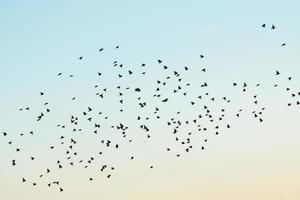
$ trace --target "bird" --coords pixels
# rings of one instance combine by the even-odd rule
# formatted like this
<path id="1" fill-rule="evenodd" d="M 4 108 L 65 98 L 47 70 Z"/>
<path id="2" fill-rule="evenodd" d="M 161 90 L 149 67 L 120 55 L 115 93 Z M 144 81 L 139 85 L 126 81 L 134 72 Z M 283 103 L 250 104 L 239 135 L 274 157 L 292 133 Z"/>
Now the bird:
<path id="1" fill-rule="evenodd" d="M 163 102 L 167 102 L 168 100 L 168 98 L 166 98 L 161 101 Z"/>
<path id="2" fill-rule="evenodd" d="M 266 24 L 263 24 L 261 25 L 263 29 L 264 28 L 266 27 Z"/>

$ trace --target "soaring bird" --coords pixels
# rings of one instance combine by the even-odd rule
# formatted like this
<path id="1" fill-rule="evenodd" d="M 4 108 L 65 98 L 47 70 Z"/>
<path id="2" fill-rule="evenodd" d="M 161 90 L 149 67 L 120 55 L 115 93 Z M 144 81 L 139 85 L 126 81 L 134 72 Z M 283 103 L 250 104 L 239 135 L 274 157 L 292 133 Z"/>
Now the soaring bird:
<path id="1" fill-rule="evenodd" d="M 271 30 L 272 28 L 272 30 L 276 28 L 275 25 L 272 25 Z"/>

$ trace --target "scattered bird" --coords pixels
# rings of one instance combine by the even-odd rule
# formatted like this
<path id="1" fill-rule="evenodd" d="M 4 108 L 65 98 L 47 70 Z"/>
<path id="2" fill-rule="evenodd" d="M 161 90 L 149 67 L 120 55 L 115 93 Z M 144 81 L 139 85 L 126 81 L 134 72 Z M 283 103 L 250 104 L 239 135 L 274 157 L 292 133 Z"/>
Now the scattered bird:
<path id="1" fill-rule="evenodd" d="M 272 25 L 271 29 L 274 30 L 276 28 L 275 25 Z"/>

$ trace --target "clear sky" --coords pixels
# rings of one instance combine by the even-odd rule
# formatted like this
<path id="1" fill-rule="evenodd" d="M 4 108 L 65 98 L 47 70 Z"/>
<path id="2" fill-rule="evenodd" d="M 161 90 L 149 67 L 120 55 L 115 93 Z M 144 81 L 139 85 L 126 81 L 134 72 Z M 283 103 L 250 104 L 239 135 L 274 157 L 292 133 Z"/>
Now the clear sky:
<path id="1" fill-rule="evenodd" d="M 164 200 L 198 199 L 217 200 L 248 200 L 300 199 L 300 140 L 299 129 L 300 106 L 286 107 L 291 98 L 284 88 L 289 87 L 295 92 L 300 91 L 300 25 L 300 2 L 296 0 L 261 1 L 257 0 L 247 1 L 178 1 L 164 0 L 138 1 L 66 0 L 36 1 L 32 0 L 22 1 L 0 0 L 0 132 L 6 131 L 14 142 L 13 147 L 6 143 L 11 139 L 0 137 L 0 199 L 18 200 L 22 199 L 41 200 L 81 199 Z M 63 159 L 64 148 L 49 152 L 49 146 L 55 144 L 63 131 L 57 130 L 56 125 L 69 119 L 71 114 L 78 115 L 89 106 L 94 106 L 114 117 L 102 125 L 109 135 L 109 125 L 125 120 L 132 126 L 136 125 L 134 110 L 128 110 L 125 115 L 118 114 L 116 99 L 111 95 L 103 105 L 94 97 L 94 85 L 99 84 L 101 88 L 110 88 L 122 84 L 133 87 L 141 85 L 146 88 L 145 98 L 151 94 L 152 87 L 151 83 L 166 76 L 156 62 L 159 58 L 167 65 L 180 72 L 187 65 L 190 70 L 185 73 L 185 82 L 194 83 L 189 91 L 190 99 L 198 94 L 200 83 L 209 82 L 209 92 L 216 97 L 229 96 L 232 100 L 232 114 L 242 107 L 247 112 L 239 119 L 232 115 L 228 118 L 233 127 L 218 136 L 208 135 L 209 139 L 205 151 L 201 151 L 202 135 L 193 139 L 194 150 L 178 159 L 175 155 L 183 149 L 177 148 L 166 128 L 156 121 L 152 123 L 154 132 L 150 142 L 134 131 L 131 138 L 139 138 L 132 146 L 126 146 L 118 153 L 108 151 L 105 158 L 117 168 L 110 179 L 101 176 L 95 167 L 85 170 L 79 167 L 67 167 L 40 180 L 38 176 L 48 167 L 55 168 L 56 159 Z M 166 117 L 180 110 L 183 118 L 190 118 L 202 108 L 202 103 L 193 108 L 184 103 L 184 97 L 173 98 L 161 115 Z M 116 60 L 134 70 L 140 70 L 141 63 L 146 63 L 147 79 L 141 76 L 136 79 L 118 79 L 111 65 Z M 99 141 L 87 135 L 75 135 L 81 143 L 80 154 L 84 157 L 96 156 Z M 48 119 L 38 124 L 34 121 L 46 101 L 50 102 L 51 114 Z M 265 105 L 264 122 L 260 123 L 253 119 L 251 111 Z M 233 82 L 247 82 L 251 89 L 246 95 L 231 86 Z M 56 189 L 46 187 L 47 181 L 61 180 L 65 191 L 61 193 Z M 36 136 L 20 138 L 19 134 L 31 131 L 37 131 Z M 261 104 L 255 108 L 252 97 L 257 93 Z M 31 113 L 19 112 L 19 107 L 31 106 Z M 28 162 L 27 155 L 36 155 L 36 162 Z M 173 145 L 175 152 L 167 153 L 164 148 Z M 11 167 L 11 159 L 18 159 L 18 164 L 15 168 Z M 211 106 L 214 111 L 224 105 L 217 103 Z M 128 161 L 133 152 L 137 158 L 134 162 Z M 69 101 L 74 95 L 79 99 L 75 104 Z M 104 74 L 100 82 L 96 75 L 97 71 Z M 88 178 L 96 174 L 98 178 L 89 183 Z M 26 177 L 30 182 L 22 184 L 21 177 Z M 35 188 L 31 185 L 32 180 L 40 183 Z M 39 96 L 40 91 L 46 92 L 45 99 Z M 60 72 L 64 73 L 62 79 L 55 76 Z M 15 146 L 23 150 L 19 153 L 15 153 Z M 269 30 L 272 23 L 276 26 L 276 30 Z M 255 83 L 261 83 L 263 87 L 255 88 Z M 268 24 L 266 29 L 260 28 L 263 23 Z M 204 66 L 208 73 L 199 72 Z M 123 139 L 113 136 L 114 142 Z M 278 90 L 273 88 L 273 84 L 279 84 Z M 282 73 L 275 77 L 276 69 Z M 105 48 L 100 55 L 98 48 Z M 81 62 L 77 59 L 81 56 L 85 57 Z M 199 58 L 200 54 L 206 55 L 204 59 Z M 292 81 L 286 80 L 289 76 L 293 77 Z M 73 73 L 74 78 L 66 78 Z M 151 164 L 155 169 L 149 170 Z M 281 48 L 282 43 L 288 44 Z"/>

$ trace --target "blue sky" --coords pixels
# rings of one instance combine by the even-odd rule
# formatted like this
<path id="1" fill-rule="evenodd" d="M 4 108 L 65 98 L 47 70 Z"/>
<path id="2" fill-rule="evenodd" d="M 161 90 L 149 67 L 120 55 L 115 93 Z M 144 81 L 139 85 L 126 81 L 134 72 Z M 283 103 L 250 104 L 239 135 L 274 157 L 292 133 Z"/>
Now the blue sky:
<path id="1" fill-rule="evenodd" d="M 42 187 L 34 191 L 31 186 L 24 186 L 16 181 L 24 173 L 24 169 L 13 170 L 9 167 L 11 155 L 15 156 L 5 141 L 1 141 L 1 170 L 6 173 L 0 173 L 0 191 L 6 198 L 17 199 L 24 195 L 31 199 L 98 199 L 102 197 L 109 199 L 182 199 L 187 196 L 191 199 L 254 199 L 299 199 L 300 195 L 295 188 L 300 177 L 299 164 L 299 137 L 297 133 L 300 128 L 297 122 L 299 110 L 286 111 L 287 98 L 271 88 L 277 80 L 273 77 L 275 70 L 283 72 L 280 81 L 284 87 L 289 83 L 285 80 L 289 76 L 293 76 L 292 88 L 296 89 L 300 84 L 300 53 L 299 1 L 232 1 L 156 1 L 57 1 L 11 1 L 1 0 L 0 5 L 0 129 L 16 133 L 32 129 L 40 129 L 41 135 L 33 139 L 19 141 L 29 146 L 29 151 L 33 152 L 41 148 L 41 154 L 54 158 L 55 154 L 49 154 L 43 147 L 51 144 L 59 133 L 52 133 L 51 127 L 56 124 L 56 120 L 65 118 L 75 109 L 83 109 L 97 101 L 91 100 L 92 86 L 97 82 L 92 75 L 99 71 L 106 75 L 102 83 L 103 87 L 118 84 L 111 69 L 111 63 L 115 60 L 119 60 L 126 65 L 134 68 L 146 62 L 151 80 L 163 76 L 156 63 L 156 59 L 162 59 L 167 65 L 179 70 L 184 66 L 189 66 L 193 71 L 187 75 L 190 81 L 198 82 L 209 81 L 211 92 L 217 95 L 231 95 L 236 98 L 235 105 L 243 105 L 247 111 L 252 109 L 248 99 L 239 95 L 231 86 L 233 81 L 241 82 L 246 81 L 250 84 L 262 83 L 266 86 L 257 91 L 271 108 L 266 117 L 265 125 L 258 127 L 256 122 L 249 122 L 247 118 L 235 123 L 236 128 L 226 135 L 215 139 L 207 153 L 200 159 L 197 151 L 181 161 L 170 158 L 164 154 L 155 157 L 159 152 L 156 147 L 163 145 L 163 139 L 149 145 L 149 150 L 145 150 L 145 158 L 135 165 L 127 163 L 122 155 L 118 155 L 113 159 L 122 166 L 117 177 L 110 184 L 101 180 L 93 185 L 79 184 L 72 180 L 85 181 L 85 172 L 72 170 L 65 174 L 60 174 L 70 189 L 62 195 Z M 40 126 L 34 126 L 26 114 L 17 112 L 18 108 L 27 105 L 39 105 L 42 101 L 38 95 L 40 91 L 45 91 L 58 112 Z M 143 168 L 149 160 L 162 165 L 153 175 L 146 172 Z M 50 163 L 46 158 L 26 171 L 33 177 L 35 171 Z M 70 97 L 79 93 L 82 97 L 82 101 L 74 105 L 69 104 Z M 133 81 L 128 80 L 129 85 L 144 84 L 150 88 L 145 79 L 141 78 Z M 68 75 L 74 74 L 74 79 L 57 79 L 58 72 Z M 144 143 L 138 143 L 134 147 L 124 150 L 126 154 L 143 147 Z M 209 70 L 207 74 L 199 76 L 197 71 L 205 67 Z M 108 112 L 115 105 L 109 101 L 103 109 Z M 189 115 L 197 111 L 186 109 L 183 104 L 181 108 Z M 158 134 L 167 131 L 155 124 Z M 85 143 L 93 142 L 88 137 L 81 137 Z M 171 102 L 169 109 L 178 104 L 179 100 Z M 264 23 L 268 24 L 266 30 L 259 27 Z M 276 26 L 276 30 L 269 30 L 272 23 Z M 78 56 L 84 56 L 83 62 L 78 61 Z M 199 59 L 200 54 L 206 55 L 204 60 Z M 105 48 L 100 56 L 98 48 Z M 14 190 L 19 190 L 19 194 L 11 194 Z M 113 49 L 117 45 L 121 45 L 119 50 Z M 281 47 L 281 43 L 287 43 L 286 47 Z M 69 192 L 81 189 L 83 192 Z M 125 116 L 117 116 L 118 121 Z M 282 185 L 290 181 L 290 186 Z M 218 189 L 219 193 L 215 194 L 214 188 Z M 105 191 L 98 191 L 100 186 Z M 83 154 L 89 155 L 87 149 Z M 76 174 L 78 179 L 72 178 Z"/>

